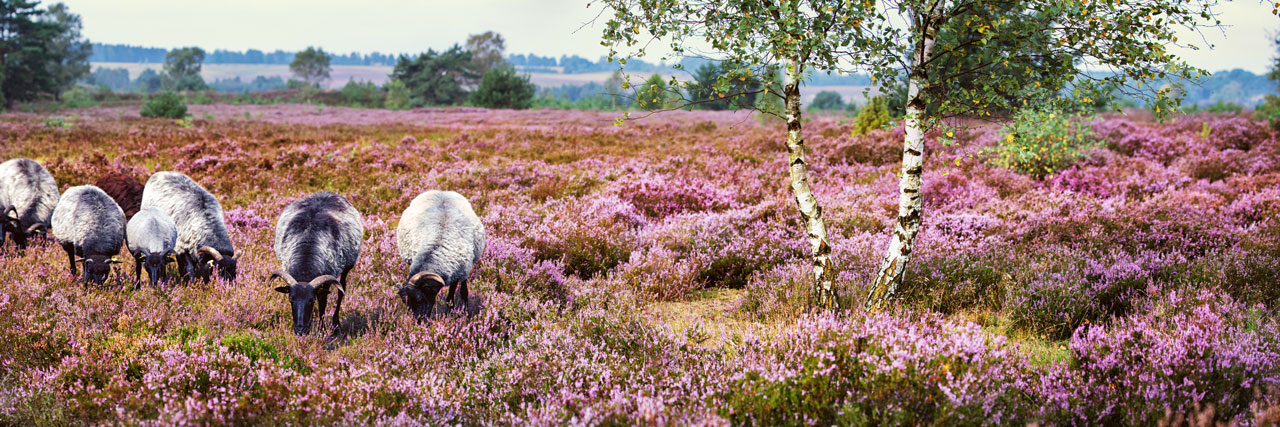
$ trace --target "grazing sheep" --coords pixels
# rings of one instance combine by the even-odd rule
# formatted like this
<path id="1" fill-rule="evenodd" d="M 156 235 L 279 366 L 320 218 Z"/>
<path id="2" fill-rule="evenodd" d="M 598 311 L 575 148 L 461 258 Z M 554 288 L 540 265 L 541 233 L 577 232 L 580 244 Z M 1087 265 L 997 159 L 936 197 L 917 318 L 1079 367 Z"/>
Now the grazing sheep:
<path id="1" fill-rule="evenodd" d="M 288 294 L 291 307 L 294 332 L 300 336 L 309 332 L 314 305 L 318 305 L 319 315 L 316 320 L 322 322 L 328 296 L 334 284 L 338 284 L 333 316 L 333 328 L 339 327 L 341 306 L 345 293 L 348 273 L 355 265 L 361 252 L 364 229 L 361 215 L 349 202 L 340 196 L 329 192 L 320 192 L 291 202 L 280 215 L 276 228 L 274 249 L 281 266 L 268 280 L 283 279 L 286 284 L 275 288 L 277 292 Z"/>
<path id="2" fill-rule="evenodd" d="M 226 228 L 222 209 L 217 199 L 197 183 L 185 175 L 177 172 L 158 172 L 150 177 L 144 189 L 141 205 L 142 210 L 153 207 L 168 215 L 177 226 L 178 234 L 175 250 L 180 273 L 185 280 L 199 278 L 207 282 L 216 268 L 221 278 L 230 281 L 236 278 L 237 264 L 233 247 Z"/>
<path id="3" fill-rule="evenodd" d="M 128 248 L 135 260 L 135 281 L 141 286 L 141 274 L 144 267 L 148 273 L 150 285 L 155 286 L 165 275 L 165 270 L 169 261 L 176 261 L 174 249 L 178 235 L 176 225 L 170 217 L 156 208 L 152 207 L 141 210 L 128 221 L 126 239 Z"/>
<path id="4" fill-rule="evenodd" d="M 6 161 L 0 165 L 0 212 L 4 213 L 3 231 L 0 235 L 0 245 L 3 245 L 3 233 L 7 232 L 19 249 L 25 249 L 29 237 L 49 231 L 51 214 L 59 200 L 58 186 L 51 174 L 39 163 L 29 159 L 21 158 Z"/>
<path id="5" fill-rule="evenodd" d="M 131 219 L 140 209 L 144 186 L 128 170 L 117 168 L 100 177 L 94 184 L 112 197 L 125 213 L 126 219 Z"/>
<path id="6" fill-rule="evenodd" d="M 397 242 L 399 254 L 404 262 L 410 265 L 409 277 L 399 289 L 398 294 L 419 321 L 429 316 L 435 306 L 437 294 L 445 286 L 449 287 L 447 298 L 454 306 L 467 304 L 469 297 L 467 281 L 474 264 L 479 261 L 485 247 L 485 234 L 484 227 L 466 198 L 453 191 L 427 191 L 417 196 L 403 213 L 397 228 Z"/>
<path id="7" fill-rule="evenodd" d="M 84 263 L 84 280 L 88 283 L 102 284 L 106 280 L 111 270 L 111 264 L 121 263 L 113 257 L 119 253 L 125 235 L 125 222 L 123 212 L 110 196 L 95 186 L 85 185 L 70 188 L 62 195 L 55 208 L 51 217 L 53 235 L 68 254 L 72 275 L 77 275 L 76 263 Z"/>

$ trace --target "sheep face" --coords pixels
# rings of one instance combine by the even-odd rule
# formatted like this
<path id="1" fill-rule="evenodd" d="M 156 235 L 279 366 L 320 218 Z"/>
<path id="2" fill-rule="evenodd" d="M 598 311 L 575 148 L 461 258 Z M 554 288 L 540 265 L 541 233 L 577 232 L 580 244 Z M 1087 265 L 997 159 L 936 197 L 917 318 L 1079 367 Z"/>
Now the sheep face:
<path id="1" fill-rule="evenodd" d="M 150 254 L 138 258 L 137 262 L 142 263 L 143 269 L 147 272 L 150 286 L 155 286 L 162 279 L 166 277 L 166 267 L 169 262 L 175 261 L 173 253 L 167 254 Z"/>
<path id="2" fill-rule="evenodd" d="M 21 227 L 20 222 L 17 218 L 10 216 L 5 218 L 3 225 L 3 231 L 7 232 L 19 249 L 26 249 L 29 239 L 47 232 L 46 227 L 42 224 L 34 224 L 25 228 Z"/>
<path id="3" fill-rule="evenodd" d="M 211 247 L 206 246 L 200 248 L 198 252 L 198 259 L 193 268 L 195 276 L 200 279 L 205 281 L 209 280 L 216 271 L 219 277 L 226 281 L 234 281 L 237 275 L 237 262 L 234 256 L 229 255 L 225 256 Z"/>
<path id="4" fill-rule="evenodd" d="M 111 272 L 113 264 L 120 264 L 119 260 L 106 256 L 96 255 L 78 260 L 83 266 L 84 275 L 83 277 L 86 282 L 100 285 L 105 283 Z"/>
<path id="5" fill-rule="evenodd" d="M 398 296 L 407 306 L 415 318 L 420 322 L 429 318 L 435 307 L 438 293 L 444 286 L 443 280 L 437 275 L 430 273 L 418 273 L 405 282 L 399 289 Z"/>
<path id="6" fill-rule="evenodd" d="M 319 292 L 309 283 L 299 283 L 301 284 L 279 286 L 274 289 L 278 292 L 283 293 L 288 295 L 293 323 L 293 331 L 298 335 L 307 335 L 310 331 L 311 325 L 317 299 Z"/>
<path id="7" fill-rule="evenodd" d="M 288 295 L 294 331 L 296 335 L 305 335 L 309 333 L 316 304 L 318 299 L 326 299 L 329 292 L 334 289 L 341 295 L 344 291 L 340 285 L 336 287 L 331 286 L 340 283 L 336 277 L 328 275 L 319 276 L 309 282 L 297 282 L 287 272 L 280 270 L 272 274 L 268 281 L 279 278 L 285 282 L 273 290 Z"/>

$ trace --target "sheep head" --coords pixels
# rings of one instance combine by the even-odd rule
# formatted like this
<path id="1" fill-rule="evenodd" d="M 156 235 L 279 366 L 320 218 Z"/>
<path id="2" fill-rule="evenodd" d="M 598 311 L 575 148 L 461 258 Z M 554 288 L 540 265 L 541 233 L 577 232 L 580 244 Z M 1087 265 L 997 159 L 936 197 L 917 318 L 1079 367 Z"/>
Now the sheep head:
<path id="1" fill-rule="evenodd" d="M 234 256 L 225 256 L 216 249 L 209 246 L 202 246 L 197 250 L 198 259 L 194 268 L 194 274 L 202 280 L 208 280 L 216 270 L 220 278 L 227 281 L 232 281 L 236 278 L 237 272 L 237 261 Z"/>
<path id="2" fill-rule="evenodd" d="M 428 272 L 419 272 L 405 281 L 398 291 L 398 296 L 408 307 L 418 321 L 423 321 L 431 315 L 436 303 L 436 299 L 439 292 L 445 285 L 443 278 L 436 274 Z"/>
<path id="3" fill-rule="evenodd" d="M 335 290 L 340 294 L 344 293 L 338 278 L 331 275 L 323 275 L 315 278 L 309 282 L 298 283 L 287 271 L 277 270 L 268 278 L 269 282 L 278 278 L 282 280 L 283 284 L 274 288 L 278 292 L 288 295 L 293 322 L 293 329 L 296 335 L 305 335 L 309 333 L 317 299 L 319 295 L 327 295 L 331 290 Z"/>

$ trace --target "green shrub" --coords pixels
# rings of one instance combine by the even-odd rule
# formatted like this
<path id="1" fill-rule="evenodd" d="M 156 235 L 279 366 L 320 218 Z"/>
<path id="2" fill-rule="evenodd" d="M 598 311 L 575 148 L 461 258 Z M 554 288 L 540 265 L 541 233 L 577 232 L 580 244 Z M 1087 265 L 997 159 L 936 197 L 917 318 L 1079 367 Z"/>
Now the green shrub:
<path id="1" fill-rule="evenodd" d="M 410 100 L 408 88 L 401 80 L 392 80 L 386 86 L 386 97 L 383 104 L 383 108 L 394 110 L 408 109 L 410 106 Z"/>
<path id="2" fill-rule="evenodd" d="M 1280 97 L 1273 95 L 1267 95 L 1263 103 L 1259 104 L 1255 109 L 1253 114 L 1255 119 L 1267 121 L 1272 129 L 1280 130 Z"/>
<path id="3" fill-rule="evenodd" d="M 187 106 L 183 102 L 180 96 L 172 92 L 165 92 L 148 97 L 141 108 L 140 113 L 141 117 L 179 119 L 184 118 L 187 114 Z"/>
<path id="4" fill-rule="evenodd" d="M 81 86 L 77 86 L 62 94 L 61 98 L 62 106 L 66 108 L 83 108 L 96 106 L 97 103 L 92 92 Z"/>
<path id="5" fill-rule="evenodd" d="M 854 121 L 852 128 L 852 132 L 854 136 L 862 135 L 872 130 L 885 128 L 890 124 L 891 120 L 889 112 L 888 99 L 881 96 L 876 96 L 869 102 L 867 106 L 859 111 Z"/>
<path id="6" fill-rule="evenodd" d="M 197 92 L 195 93 L 187 99 L 187 103 L 191 104 L 202 105 L 208 105 L 213 103 L 213 99 L 205 92 Z"/>
<path id="7" fill-rule="evenodd" d="M 373 82 L 359 82 L 351 80 L 341 89 L 341 93 L 344 104 L 359 107 L 371 107 L 378 106 L 383 104 L 383 94 Z"/>
<path id="8" fill-rule="evenodd" d="M 483 75 L 480 85 L 470 96 L 470 102 L 477 106 L 488 108 L 526 109 L 532 105 L 536 90 L 536 86 L 531 83 L 528 75 L 520 75 L 512 66 L 500 66 L 489 70 Z"/>
<path id="9" fill-rule="evenodd" d="M 1041 179 L 1072 165 L 1083 157 L 1085 152 L 1096 145 L 1091 126 L 1086 116 L 1066 114 L 1056 110 L 1043 110 L 1025 109 L 1014 114 L 1013 122 L 1001 129 L 999 141 L 992 151 L 996 165 Z"/>
<path id="10" fill-rule="evenodd" d="M 846 106 L 840 94 L 833 91 L 820 91 L 815 97 L 808 107 L 813 110 L 841 110 Z"/>

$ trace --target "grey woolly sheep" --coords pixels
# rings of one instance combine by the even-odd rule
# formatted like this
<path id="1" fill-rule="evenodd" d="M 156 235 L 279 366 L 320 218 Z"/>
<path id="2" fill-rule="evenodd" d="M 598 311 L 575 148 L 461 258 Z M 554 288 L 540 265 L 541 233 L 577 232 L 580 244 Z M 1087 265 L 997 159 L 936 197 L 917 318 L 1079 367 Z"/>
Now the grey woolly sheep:
<path id="1" fill-rule="evenodd" d="M 3 231 L 8 233 L 19 249 L 25 249 L 29 237 L 49 231 L 51 214 L 59 200 L 58 186 L 51 174 L 39 163 L 29 159 L 19 158 L 0 163 L 0 212 L 4 213 Z"/>
<path id="2" fill-rule="evenodd" d="M 88 283 L 102 284 L 106 280 L 111 270 L 111 264 L 121 263 L 114 256 L 118 254 L 123 242 L 125 231 L 125 222 L 123 212 L 110 196 L 97 187 L 89 184 L 68 189 L 60 198 L 51 217 L 53 235 L 67 253 L 72 274 L 77 275 L 76 263 L 84 263 L 84 280 Z"/>
<path id="3" fill-rule="evenodd" d="M 290 301 L 294 332 L 302 336 L 310 331 L 313 310 L 317 304 L 319 313 L 316 320 L 322 323 L 328 297 L 333 285 L 338 284 L 333 316 L 333 326 L 336 330 L 340 323 L 341 304 L 345 296 L 348 272 L 355 266 L 361 251 L 364 231 L 362 216 L 349 202 L 340 196 L 329 192 L 320 192 L 291 202 L 281 214 L 277 223 L 274 244 L 274 249 L 281 266 L 268 280 L 280 278 L 286 283 L 274 289 L 278 292 L 287 294 Z"/>
<path id="4" fill-rule="evenodd" d="M 175 246 L 178 235 L 176 225 L 170 217 L 155 207 L 140 210 L 128 221 L 126 239 L 128 248 L 135 261 L 135 280 L 141 287 L 141 274 L 144 268 L 148 273 L 150 285 L 154 286 L 165 277 L 165 271 L 167 264 L 171 261 L 176 262 Z"/>
<path id="5" fill-rule="evenodd" d="M 452 191 L 427 191 L 417 196 L 403 213 L 397 228 L 397 244 L 400 257 L 409 267 L 409 277 L 399 289 L 398 294 L 419 321 L 427 318 L 435 307 L 437 294 L 445 286 L 449 286 L 449 293 L 446 297 L 454 306 L 467 304 L 469 298 L 468 279 L 473 267 L 479 260 L 485 248 L 485 228 L 464 196 Z"/>
<path id="6" fill-rule="evenodd" d="M 148 180 L 143 192 L 141 208 L 156 208 L 170 217 L 176 225 L 178 233 L 175 249 L 180 273 L 186 281 L 196 277 L 208 282 L 215 269 L 223 280 L 234 280 L 237 272 L 237 259 L 225 225 L 222 209 L 217 199 L 197 183 L 185 175 L 177 172 L 166 171 L 153 174 Z"/>

